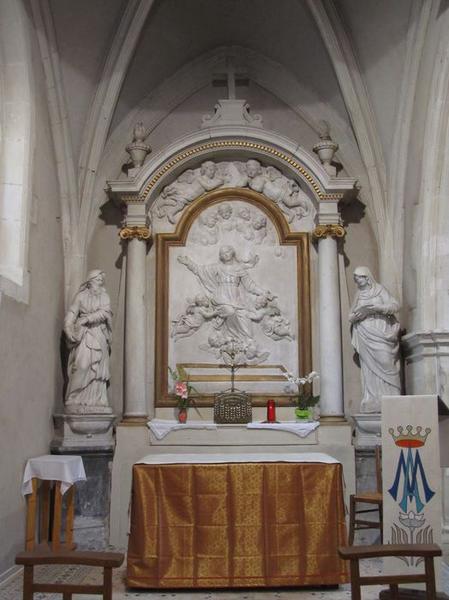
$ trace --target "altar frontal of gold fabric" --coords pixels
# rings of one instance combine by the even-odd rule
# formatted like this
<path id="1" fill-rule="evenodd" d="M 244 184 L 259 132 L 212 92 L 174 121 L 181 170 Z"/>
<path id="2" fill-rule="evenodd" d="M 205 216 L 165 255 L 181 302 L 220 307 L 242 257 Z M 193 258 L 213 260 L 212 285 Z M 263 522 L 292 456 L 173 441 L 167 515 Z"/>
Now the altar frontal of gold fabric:
<path id="1" fill-rule="evenodd" d="M 128 552 L 127 584 L 131 587 L 164 588 L 194 588 L 329 585 L 349 582 L 346 564 L 338 558 L 337 547 L 346 543 L 346 532 L 342 484 L 342 464 L 292 463 L 238 463 L 232 464 L 134 465 L 131 524 Z"/>

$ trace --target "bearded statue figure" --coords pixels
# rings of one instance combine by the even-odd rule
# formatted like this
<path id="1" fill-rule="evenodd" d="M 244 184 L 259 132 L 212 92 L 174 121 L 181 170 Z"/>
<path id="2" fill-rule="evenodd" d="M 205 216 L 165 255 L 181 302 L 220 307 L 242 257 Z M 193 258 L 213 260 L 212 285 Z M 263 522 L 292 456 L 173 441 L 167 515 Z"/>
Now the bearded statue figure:
<path id="1" fill-rule="evenodd" d="M 358 289 L 353 302 L 349 316 L 352 332 L 352 344 L 360 360 L 363 395 L 361 405 L 361 413 L 378 413 L 381 409 L 381 396 L 386 395 L 399 395 L 401 391 L 399 367 L 399 338 L 400 326 L 395 316 L 400 308 L 399 304 L 387 290 L 387 289 L 376 281 L 367 267 L 357 267 L 354 272 L 354 280 Z"/>

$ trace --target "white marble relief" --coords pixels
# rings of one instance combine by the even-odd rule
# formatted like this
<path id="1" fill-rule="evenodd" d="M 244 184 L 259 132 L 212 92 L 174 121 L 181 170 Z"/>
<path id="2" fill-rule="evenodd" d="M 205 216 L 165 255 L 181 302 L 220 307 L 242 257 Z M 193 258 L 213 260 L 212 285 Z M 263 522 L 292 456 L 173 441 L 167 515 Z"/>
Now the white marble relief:
<path id="1" fill-rule="evenodd" d="M 268 220 L 263 212 L 247 203 L 241 201 L 222 202 L 216 207 L 211 207 L 203 211 L 192 227 L 192 233 L 190 237 L 190 243 L 208 246 L 217 245 L 225 237 L 232 237 L 231 243 L 240 243 L 251 242 L 255 245 L 272 244 L 274 239 L 273 232 L 268 233 Z"/>
<path id="2" fill-rule="evenodd" d="M 171 184 L 163 188 L 161 193 L 156 202 L 155 214 L 159 219 L 166 218 L 173 224 L 178 220 L 181 211 L 196 198 L 206 192 L 214 189 L 223 185 L 224 179 L 217 175 L 217 166 L 211 161 L 207 161 L 202 164 L 200 168 L 195 170 L 188 169 L 183 173 Z"/>
<path id="3" fill-rule="evenodd" d="M 211 161 L 203 162 L 200 168 L 187 170 L 179 176 L 174 182 L 163 188 L 155 203 L 154 213 L 158 219 L 166 219 L 172 224 L 176 224 L 183 209 L 195 199 L 210 190 L 226 187 L 248 188 L 263 194 L 275 203 L 286 216 L 289 223 L 297 223 L 305 221 L 313 221 L 316 212 L 312 201 L 296 181 L 283 175 L 280 170 L 272 166 L 264 166 L 257 160 L 251 159 L 245 162 L 239 161 L 215 163 Z"/>
<path id="4" fill-rule="evenodd" d="M 176 260 L 193 274 L 202 291 L 193 298 L 186 298 L 184 312 L 172 320 L 171 336 L 175 342 L 180 339 L 192 336 L 204 327 L 203 343 L 199 344 L 198 348 L 211 354 L 220 360 L 225 360 L 225 355 L 233 353 L 237 362 L 249 364 L 259 364 L 267 360 L 271 352 L 257 341 L 255 332 L 257 328 L 267 337 L 275 341 L 286 340 L 293 341 L 293 336 L 290 322 L 282 312 L 276 296 L 270 290 L 258 285 L 249 273 L 259 263 L 259 255 L 250 253 L 244 258 L 238 255 L 234 247 L 230 245 L 222 245 L 218 251 L 218 260 L 206 263 L 199 263 L 187 255 L 179 255 Z"/>

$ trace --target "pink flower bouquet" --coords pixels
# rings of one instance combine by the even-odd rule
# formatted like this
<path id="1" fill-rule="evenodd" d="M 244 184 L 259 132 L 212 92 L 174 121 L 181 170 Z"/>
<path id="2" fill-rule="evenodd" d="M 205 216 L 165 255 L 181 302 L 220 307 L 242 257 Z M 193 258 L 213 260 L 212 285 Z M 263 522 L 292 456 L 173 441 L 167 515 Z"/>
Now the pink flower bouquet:
<path id="1" fill-rule="evenodd" d="M 191 391 L 198 392 L 189 382 L 189 376 L 183 367 L 179 366 L 176 369 L 168 368 L 171 376 L 174 382 L 174 392 L 177 398 L 177 402 L 178 408 L 187 408 L 189 405 Z"/>

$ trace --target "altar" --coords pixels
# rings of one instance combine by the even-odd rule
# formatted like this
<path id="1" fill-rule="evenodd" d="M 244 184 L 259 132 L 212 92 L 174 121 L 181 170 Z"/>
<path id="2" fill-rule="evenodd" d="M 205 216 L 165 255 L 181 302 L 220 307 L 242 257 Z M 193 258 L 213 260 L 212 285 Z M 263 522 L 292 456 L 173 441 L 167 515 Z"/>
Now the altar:
<path id="1" fill-rule="evenodd" d="M 346 531 L 343 492 L 342 465 L 335 459 L 323 453 L 291 453 L 274 456 L 270 453 L 206 454 L 201 455 L 151 454 L 134 465 L 130 533 L 128 548 L 127 586 L 131 587 L 178 588 L 332 585 L 349 582 L 347 564 L 338 557 L 337 547 L 346 543 Z"/>

